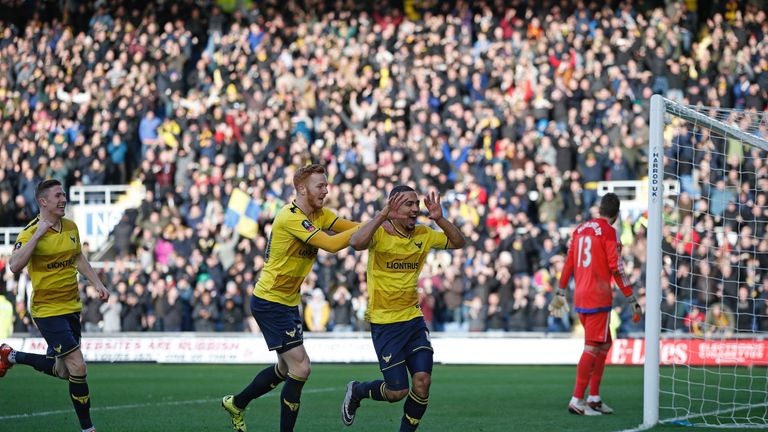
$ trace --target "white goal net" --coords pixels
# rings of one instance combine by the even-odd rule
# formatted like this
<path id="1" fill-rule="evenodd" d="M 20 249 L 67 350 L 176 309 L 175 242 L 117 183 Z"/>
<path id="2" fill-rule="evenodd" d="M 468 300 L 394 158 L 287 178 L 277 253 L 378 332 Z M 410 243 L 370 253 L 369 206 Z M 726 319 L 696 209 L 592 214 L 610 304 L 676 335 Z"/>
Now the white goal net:
<path id="1" fill-rule="evenodd" d="M 765 113 L 704 107 L 683 106 L 654 95 L 652 100 L 649 157 L 649 187 L 646 348 L 644 425 L 663 422 L 724 427 L 768 428 L 768 217 L 768 117 Z M 675 184 L 674 193 L 665 193 L 664 183 Z"/>

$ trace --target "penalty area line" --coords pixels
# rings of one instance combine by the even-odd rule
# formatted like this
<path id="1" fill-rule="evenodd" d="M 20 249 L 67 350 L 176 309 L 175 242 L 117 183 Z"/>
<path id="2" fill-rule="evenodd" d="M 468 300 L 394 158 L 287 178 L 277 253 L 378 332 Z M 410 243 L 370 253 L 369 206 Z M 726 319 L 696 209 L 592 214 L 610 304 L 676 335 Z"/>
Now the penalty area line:
<path id="1" fill-rule="evenodd" d="M 110 411 L 142 408 L 160 406 L 176 406 L 202 404 L 220 402 L 222 398 L 209 398 L 207 399 L 181 400 L 179 401 L 161 401 L 150 403 L 130 404 L 106 406 L 100 406 L 92 407 L 90 412 Z M 24 418 L 31 418 L 72 413 L 73 409 L 68 409 L 64 410 L 56 410 L 14 414 L 0 416 L 0 420 L 10 420 Z M 302 391 L 302 394 L 324 393 L 335 391 L 342 391 L 338 388 L 329 388 L 309 389 Z M 261 397 L 271 397 L 278 393 L 269 393 Z"/>

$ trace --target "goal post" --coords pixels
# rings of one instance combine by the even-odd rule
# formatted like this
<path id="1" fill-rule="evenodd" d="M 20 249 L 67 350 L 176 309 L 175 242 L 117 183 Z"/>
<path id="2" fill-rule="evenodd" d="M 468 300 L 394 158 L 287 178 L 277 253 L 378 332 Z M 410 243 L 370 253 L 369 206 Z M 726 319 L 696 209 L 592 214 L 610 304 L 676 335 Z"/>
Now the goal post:
<path id="1" fill-rule="evenodd" d="M 659 421 L 659 394 L 660 332 L 661 321 L 659 308 L 647 305 L 661 305 L 661 266 L 662 262 L 661 249 L 663 187 L 663 140 L 665 105 L 665 99 L 660 95 L 653 95 L 651 100 L 648 161 L 648 175 L 649 187 L 647 240 L 648 256 L 646 260 L 646 306 L 645 335 L 644 392 L 643 426 L 654 426 Z"/>
<path id="2" fill-rule="evenodd" d="M 767 177 L 765 168 L 768 142 L 759 135 L 768 136 L 768 114 L 754 111 L 688 106 L 654 95 L 651 99 L 649 119 L 648 174 L 648 216 L 646 232 L 646 302 L 643 429 L 661 422 L 674 422 L 699 425 L 763 428 L 768 426 L 768 336 L 764 322 L 768 303 L 768 269 L 761 267 L 758 252 L 768 248 L 768 235 L 765 226 L 768 214 L 765 191 L 757 185 Z M 680 182 L 683 198 L 666 194 L 664 184 L 669 180 Z M 703 315 L 708 319 L 699 332 L 693 326 Z M 682 350 L 681 355 L 670 357 L 663 348 Z M 724 330 L 710 323 L 710 315 L 716 324 L 722 323 Z"/>

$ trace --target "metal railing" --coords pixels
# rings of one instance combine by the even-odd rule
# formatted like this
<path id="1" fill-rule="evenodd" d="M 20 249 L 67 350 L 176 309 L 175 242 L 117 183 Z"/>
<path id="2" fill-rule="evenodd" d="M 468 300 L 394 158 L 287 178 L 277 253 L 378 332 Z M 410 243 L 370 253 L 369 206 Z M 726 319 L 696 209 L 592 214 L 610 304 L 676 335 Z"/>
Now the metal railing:
<path id="1" fill-rule="evenodd" d="M 622 214 L 627 212 L 634 217 L 648 209 L 648 182 L 644 180 L 630 180 L 626 181 L 606 181 L 598 182 L 597 192 L 599 197 L 609 193 L 615 193 L 621 201 Z M 679 181 L 675 180 L 663 180 L 664 190 L 663 197 L 665 198 L 678 196 L 681 191 L 681 186 Z"/>
<path id="2" fill-rule="evenodd" d="M 627 201 L 642 201 L 647 206 L 647 181 L 639 180 L 628 180 L 624 181 L 606 181 L 598 182 L 598 195 L 602 196 L 608 193 L 614 193 L 619 197 L 623 204 Z M 664 197 L 672 196 L 676 196 L 680 194 L 680 183 L 675 180 L 665 180 L 664 183 L 665 188 Z"/>
<path id="3" fill-rule="evenodd" d="M 130 185 L 94 185 L 92 186 L 74 186 L 69 189 L 69 196 L 70 204 L 76 205 L 99 204 L 116 204 L 120 198 L 135 190 L 135 187 Z"/>
<path id="4" fill-rule="evenodd" d="M 12 249 L 14 243 L 18 235 L 23 229 L 22 227 L 0 227 L 0 255 L 9 253 Z"/>

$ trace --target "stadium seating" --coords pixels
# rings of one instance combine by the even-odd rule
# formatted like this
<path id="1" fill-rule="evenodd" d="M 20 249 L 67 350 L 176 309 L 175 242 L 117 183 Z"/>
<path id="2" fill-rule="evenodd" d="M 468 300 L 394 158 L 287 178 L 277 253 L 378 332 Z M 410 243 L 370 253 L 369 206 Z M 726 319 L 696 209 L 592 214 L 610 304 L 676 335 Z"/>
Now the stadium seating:
<path id="1" fill-rule="evenodd" d="M 101 272 L 123 306 L 117 327 L 125 331 L 195 330 L 192 313 L 203 292 L 210 291 L 220 311 L 216 331 L 256 331 L 246 301 L 263 262 L 268 230 L 275 211 L 291 197 L 291 173 L 309 160 L 327 165 L 332 188 L 326 203 L 347 218 L 359 220 L 371 214 L 394 183 L 409 183 L 422 192 L 435 188 L 443 194 L 447 213 L 461 228 L 472 244 L 462 251 L 434 253 L 422 275 L 422 308 L 431 327 L 439 331 L 571 331 L 571 322 L 549 319 L 545 308 L 561 268 L 567 229 L 590 215 L 601 191 L 645 178 L 648 102 L 654 92 L 692 104 L 764 110 L 768 101 L 767 14 L 748 1 L 736 12 L 720 1 L 710 10 L 687 9 L 698 2 L 667 2 L 665 8 L 649 9 L 654 2 L 625 1 L 619 10 L 599 3 L 573 2 L 571 10 L 541 5 L 496 10 L 496 2 L 434 2 L 430 10 L 368 9 L 368 2 L 344 2 L 346 9 L 336 10 L 334 2 L 312 2 L 305 10 L 293 2 L 245 2 L 243 10 L 224 10 L 189 0 L 137 8 L 133 2 L 59 10 L 56 2 L 44 2 L 35 13 L 0 5 L 0 227 L 21 227 L 35 215 L 34 186 L 43 177 L 56 177 L 71 186 L 123 185 L 135 180 L 146 188 L 145 200 L 122 218 L 111 234 L 117 258 Z M 365 262 L 349 250 L 323 257 L 302 288 L 306 298 L 317 288 L 325 294 L 333 312 L 327 331 L 365 330 Z M 624 213 L 624 251 L 633 284 L 643 293 L 644 215 L 635 211 Z M 259 212 L 252 240 L 223 223 L 234 189 L 245 190 Z M 11 276 L 0 256 L 0 285 L 23 313 L 24 277 Z M 83 289 L 85 329 L 99 332 L 105 318 L 93 293 Z M 623 309 L 621 333 L 636 331 Z M 683 184 L 681 193 L 702 193 L 697 184 Z M 16 319 L 16 332 L 32 330 L 27 321 Z M 763 299 L 767 284 L 755 283 L 754 294 Z"/>

